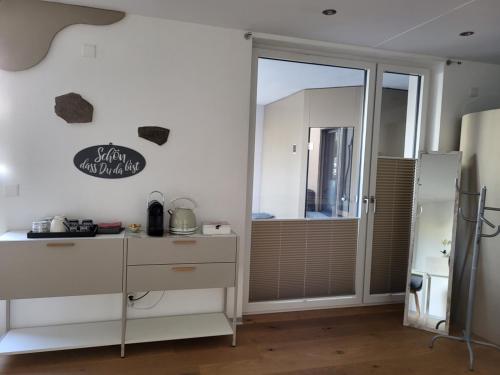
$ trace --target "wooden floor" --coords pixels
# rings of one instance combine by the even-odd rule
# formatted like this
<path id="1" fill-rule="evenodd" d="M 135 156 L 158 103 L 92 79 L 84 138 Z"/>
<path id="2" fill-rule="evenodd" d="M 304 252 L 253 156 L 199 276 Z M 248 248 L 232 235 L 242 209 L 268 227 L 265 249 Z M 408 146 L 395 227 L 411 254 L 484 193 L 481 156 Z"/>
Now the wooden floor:
<path id="1" fill-rule="evenodd" d="M 235 348 L 230 347 L 230 338 L 224 337 L 129 345 L 126 359 L 119 358 L 119 347 L 97 348 L 4 357 L 0 357 L 0 372 L 7 374 L 180 374 L 184 375 L 199 374 L 213 375 L 234 374 L 341 375 L 390 374 L 408 375 L 445 375 L 468 374 L 466 348 L 462 343 L 442 340 L 432 350 L 427 347 L 432 334 L 409 328 L 402 327 L 402 305 L 325 310 L 250 316 L 245 317 L 243 325 L 239 327 L 239 345 Z M 477 365 L 476 374 L 500 375 L 500 353 L 490 349 L 476 347 Z"/>

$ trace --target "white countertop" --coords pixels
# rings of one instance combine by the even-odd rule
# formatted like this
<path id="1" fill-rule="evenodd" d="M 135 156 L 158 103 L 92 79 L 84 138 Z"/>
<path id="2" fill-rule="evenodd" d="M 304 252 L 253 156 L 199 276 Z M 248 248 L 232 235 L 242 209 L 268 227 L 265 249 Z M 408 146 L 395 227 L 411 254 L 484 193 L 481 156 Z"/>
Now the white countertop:
<path id="1" fill-rule="evenodd" d="M 205 235 L 200 232 L 188 235 L 173 235 L 166 232 L 162 237 L 149 236 L 143 231 L 136 233 L 131 232 L 127 230 L 122 231 L 120 234 L 98 234 L 94 237 L 76 237 L 54 238 L 43 238 L 35 239 L 27 238 L 28 230 L 18 230 L 16 231 L 10 231 L 0 236 L 0 242 L 32 241 L 67 241 L 71 239 L 86 240 L 113 239 L 136 238 L 174 238 L 189 238 L 212 237 L 237 237 L 234 232 L 227 235 Z"/>
<path id="2" fill-rule="evenodd" d="M 25 241 L 29 240 L 30 241 L 42 241 L 40 240 L 48 241 L 46 240 L 53 241 L 67 241 L 71 239 L 85 240 L 98 239 L 121 239 L 125 238 L 125 231 L 119 234 L 99 234 L 94 237 L 77 237 L 55 238 L 46 238 L 32 239 L 27 237 L 28 230 L 20 230 L 16 231 L 11 231 L 7 232 L 0 237 L 0 242 L 8 242 Z"/>

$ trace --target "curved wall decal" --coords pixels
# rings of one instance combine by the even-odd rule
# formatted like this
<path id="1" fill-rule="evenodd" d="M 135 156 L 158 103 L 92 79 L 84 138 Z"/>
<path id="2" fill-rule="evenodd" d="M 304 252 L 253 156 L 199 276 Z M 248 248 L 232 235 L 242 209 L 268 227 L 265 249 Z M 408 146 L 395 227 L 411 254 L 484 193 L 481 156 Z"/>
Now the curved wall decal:
<path id="1" fill-rule="evenodd" d="M 53 3 L 39 0 L 0 0 L 0 69 L 11 71 L 25 70 L 32 67 L 42 61 L 48 52 L 52 41 L 56 34 L 66 27 L 75 24 L 108 25 L 119 21 L 125 17 L 124 12 L 57 3 Z"/>

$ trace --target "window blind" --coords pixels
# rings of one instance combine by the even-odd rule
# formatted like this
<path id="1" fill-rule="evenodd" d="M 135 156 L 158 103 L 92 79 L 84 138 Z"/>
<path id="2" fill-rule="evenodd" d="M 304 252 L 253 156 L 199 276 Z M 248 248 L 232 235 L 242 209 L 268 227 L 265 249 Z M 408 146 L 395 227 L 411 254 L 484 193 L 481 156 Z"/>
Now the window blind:
<path id="1" fill-rule="evenodd" d="M 407 273 L 411 228 L 416 159 L 388 158 L 379 157 L 377 164 L 376 197 L 376 212 L 374 217 L 370 293 L 375 294 L 396 293 L 405 292 Z"/>
<path id="2" fill-rule="evenodd" d="M 347 295 L 353 295 L 355 291 L 355 279 L 358 223 L 358 219 L 344 219 L 340 220 L 288 220 L 254 221 L 252 225 L 252 239 L 251 246 L 249 302 Z"/>

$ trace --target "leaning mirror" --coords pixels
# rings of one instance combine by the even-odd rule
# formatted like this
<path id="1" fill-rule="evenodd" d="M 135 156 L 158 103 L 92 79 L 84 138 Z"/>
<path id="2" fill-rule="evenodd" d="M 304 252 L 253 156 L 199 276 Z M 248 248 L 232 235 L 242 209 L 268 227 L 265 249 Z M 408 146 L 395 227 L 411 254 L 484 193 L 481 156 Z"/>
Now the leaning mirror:
<path id="1" fill-rule="evenodd" d="M 421 153 L 419 159 L 415 190 L 413 225 L 405 305 L 404 325 L 410 326 L 436 332 L 449 332 L 449 324 L 455 236 L 458 208 L 458 193 L 456 187 L 460 179 L 461 152 L 452 152 L 450 153 Z"/>

